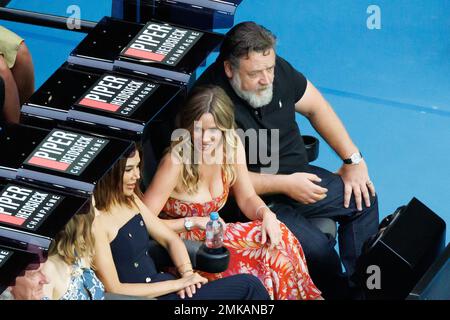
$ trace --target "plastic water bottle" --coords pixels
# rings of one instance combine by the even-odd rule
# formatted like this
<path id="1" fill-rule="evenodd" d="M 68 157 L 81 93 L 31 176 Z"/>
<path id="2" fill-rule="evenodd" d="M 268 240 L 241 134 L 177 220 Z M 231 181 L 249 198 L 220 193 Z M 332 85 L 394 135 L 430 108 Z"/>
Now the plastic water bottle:
<path id="1" fill-rule="evenodd" d="M 206 227 L 206 239 L 205 244 L 207 248 L 212 249 L 217 249 L 222 248 L 223 244 L 223 232 L 224 228 L 223 225 L 219 219 L 219 214 L 216 212 L 212 212 L 210 215 L 210 219 L 207 224 Z"/>

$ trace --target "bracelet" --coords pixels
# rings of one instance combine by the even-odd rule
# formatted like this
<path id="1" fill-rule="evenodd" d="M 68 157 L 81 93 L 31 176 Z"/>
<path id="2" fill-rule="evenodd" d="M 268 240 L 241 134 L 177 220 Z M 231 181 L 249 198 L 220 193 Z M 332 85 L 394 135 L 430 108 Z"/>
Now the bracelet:
<path id="1" fill-rule="evenodd" d="M 258 207 L 256 211 L 256 215 L 257 219 L 261 220 L 259 216 L 259 210 L 263 208 L 265 208 L 269 209 L 269 207 L 265 205 L 261 205 L 263 206 Z"/>
<path id="2" fill-rule="evenodd" d="M 186 273 L 191 272 L 193 272 L 193 269 L 190 269 L 186 270 L 182 272 L 180 272 L 181 277 L 182 276 Z"/>

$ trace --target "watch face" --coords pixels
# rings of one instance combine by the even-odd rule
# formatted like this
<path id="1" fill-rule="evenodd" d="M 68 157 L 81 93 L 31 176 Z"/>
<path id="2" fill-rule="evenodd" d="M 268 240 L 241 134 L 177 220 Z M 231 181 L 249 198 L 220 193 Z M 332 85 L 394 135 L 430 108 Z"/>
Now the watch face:
<path id="1" fill-rule="evenodd" d="M 355 153 L 351 155 L 351 157 L 352 163 L 357 164 L 361 162 L 362 158 L 359 153 Z"/>
<path id="2" fill-rule="evenodd" d="M 185 219 L 185 223 L 184 224 L 186 229 L 189 230 L 193 227 L 193 221 L 189 219 Z"/>

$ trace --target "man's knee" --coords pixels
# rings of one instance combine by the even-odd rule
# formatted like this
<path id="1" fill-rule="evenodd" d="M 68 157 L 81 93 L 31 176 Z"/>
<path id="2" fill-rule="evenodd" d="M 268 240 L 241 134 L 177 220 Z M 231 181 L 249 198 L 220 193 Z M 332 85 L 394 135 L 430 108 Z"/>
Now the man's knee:
<path id="1" fill-rule="evenodd" d="M 370 207 L 365 206 L 365 204 L 363 204 L 363 214 L 366 215 L 370 215 L 374 220 L 378 220 L 379 216 L 378 207 L 378 197 L 376 193 L 375 196 L 370 196 Z M 360 213 L 359 211 L 358 214 Z"/>
<path id="2" fill-rule="evenodd" d="M 378 197 L 376 193 L 375 196 L 370 195 L 370 206 L 366 206 L 365 201 L 362 201 L 362 211 L 356 210 L 356 204 L 352 196 L 351 205 L 345 212 L 344 217 L 342 221 L 338 219 L 339 222 L 351 221 L 362 218 L 367 219 L 369 215 L 371 220 L 378 220 L 379 216 L 378 207 Z"/>
<path id="3" fill-rule="evenodd" d="M 369 220 L 369 225 L 366 227 L 371 230 L 366 230 L 371 233 L 375 233 L 378 230 L 379 220 L 378 197 L 376 194 L 374 197 L 371 197 L 371 205 L 368 209 L 367 207 L 366 210 L 365 214 L 370 216 Z"/>
<path id="4" fill-rule="evenodd" d="M 378 196 L 376 193 L 375 196 L 371 196 L 371 207 L 374 206 L 378 206 Z"/>

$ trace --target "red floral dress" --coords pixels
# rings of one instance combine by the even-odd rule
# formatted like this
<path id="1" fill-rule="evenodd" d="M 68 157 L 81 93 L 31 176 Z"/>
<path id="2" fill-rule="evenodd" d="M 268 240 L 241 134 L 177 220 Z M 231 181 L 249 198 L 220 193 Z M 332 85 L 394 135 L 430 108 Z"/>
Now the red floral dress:
<path id="1" fill-rule="evenodd" d="M 260 279 L 268 291 L 272 299 L 280 300 L 307 299 L 314 299 L 320 297 L 321 293 L 316 287 L 310 278 L 302 247 L 297 239 L 282 222 L 281 224 L 282 240 L 274 249 L 270 249 L 268 244 L 261 245 L 261 221 L 257 220 L 245 223 L 227 223 L 224 235 L 224 245 L 230 250 L 230 264 L 226 271 L 216 274 L 201 272 L 202 275 L 211 281 L 231 275 L 242 274 L 252 274 Z M 224 182 L 224 191 L 221 195 L 206 203 L 194 203 L 183 201 L 173 198 L 169 198 L 161 213 L 161 218 L 172 219 L 199 216 L 208 216 L 211 212 L 219 210 L 225 203 L 228 196 L 229 186 Z M 191 231 L 187 231 L 180 234 L 180 238 L 199 241 L 205 241 L 205 230 L 196 229 Z"/>

